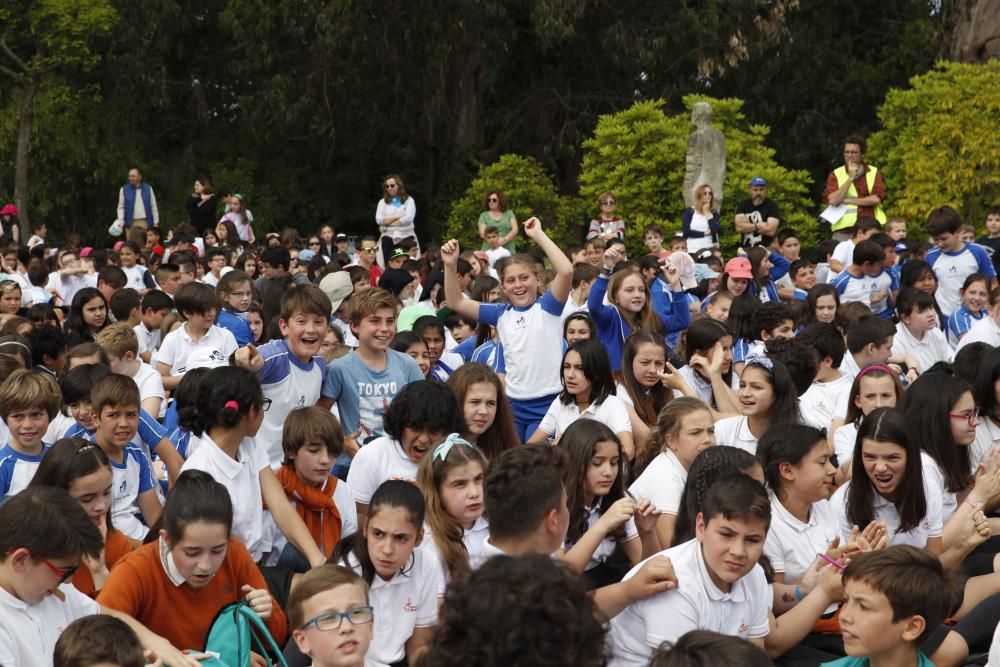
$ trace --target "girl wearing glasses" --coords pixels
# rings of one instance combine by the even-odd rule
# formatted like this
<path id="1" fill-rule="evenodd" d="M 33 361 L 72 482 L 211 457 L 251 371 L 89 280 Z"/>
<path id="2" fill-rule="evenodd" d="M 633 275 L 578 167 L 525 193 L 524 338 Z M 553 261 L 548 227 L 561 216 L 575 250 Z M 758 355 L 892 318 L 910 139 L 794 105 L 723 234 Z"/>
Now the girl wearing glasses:
<path id="1" fill-rule="evenodd" d="M 246 548 L 233 533 L 234 507 L 226 488 L 205 472 L 190 470 L 181 474 L 168 496 L 158 531 L 151 531 L 149 542 L 117 563 L 98 597 L 101 605 L 129 614 L 176 646 L 201 648 L 219 609 L 242 598 L 262 618 L 272 635 L 280 640 L 286 636 L 286 621 L 280 607 L 270 594 L 263 576 Z"/>
<path id="2" fill-rule="evenodd" d="M 478 226 L 478 234 L 484 241 L 481 248 L 484 251 L 491 249 L 485 241 L 486 227 L 496 227 L 500 237 L 500 245 L 506 248 L 512 255 L 516 253 L 516 239 L 519 230 L 517 221 L 513 211 L 508 210 L 505 198 L 502 192 L 498 190 L 492 190 L 484 197 L 483 204 L 484 211 L 479 215 Z"/>
<path id="3" fill-rule="evenodd" d="M 612 192 L 604 192 L 599 197 L 600 211 L 598 215 L 590 221 L 590 226 L 586 238 L 587 240 L 598 237 L 606 241 L 615 238 L 624 239 L 625 233 L 625 222 L 615 214 L 616 198 Z"/>
<path id="4" fill-rule="evenodd" d="M 259 444 L 254 440 L 272 400 L 264 398 L 260 383 L 255 374 L 242 367 L 225 366 L 209 370 L 198 387 L 196 399 L 179 414 L 179 423 L 182 428 L 199 437 L 199 446 L 184 464 L 182 470 L 203 470 L 226 486 L 232 500 L 234 513 L 232 534 L 248 548 L 256 563 L 272 548 L 271 538 L 263 530 L 263 507 L 265 502 L 276 525 L 286 538 L 314 566 L 322 564 L 325 558 L 300 517 L 290 504 L 280 482 L 271 468 L 268 453 L 263 443 Z"/>

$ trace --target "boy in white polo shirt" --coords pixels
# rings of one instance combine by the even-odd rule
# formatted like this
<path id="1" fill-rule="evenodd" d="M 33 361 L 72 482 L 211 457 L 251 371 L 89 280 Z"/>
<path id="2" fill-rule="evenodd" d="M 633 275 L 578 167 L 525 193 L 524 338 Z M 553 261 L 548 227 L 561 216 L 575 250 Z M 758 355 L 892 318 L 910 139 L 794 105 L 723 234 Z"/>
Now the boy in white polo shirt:
<path id="1" fill-rule="evenodd" d="M 874 241 L 869 239 L 858 243 L 854 249 L 852 263 L 830 282 L 839 294 L 841 304 L 852 302 L 860 302 L 868 305 L 874 314 L 884 319 L 890 319 L 893 313 L 892 300 L 899 287 L 898 279 L 885 268 L 886 252 Z"/>
<path id="2" fill-rule="evenodd" d="M 129 376 L 135 381 L 139 389 L 142 409 L 156 418 L 162 418 L 165 412 L 164 390 L 162 376 L 151 366 L 138 357 L 139 342 L 133 327 L 125 323 L 117 323 L 103 329 L 97 336 L 96 341 L 108 355 L 111 372 Z"/>
<path id="3" fill-rule="evenodd" d="M 214 322 L 220 308 L 221 304 L 213 289 L 201 283 L 194 282 L 183 285 L 179 288 L 174 298 L 177 311 L 187 320 L 182 326 L 172 331 L 164 338 L 157 357 L 157 369 L 163 377 L 164 388 L 171 391 L 176 388 L 187 369 L 187 358 L 197 348 L 208 348 L 217 350 L 227 359 L 237 350 L 238 345 L 232 333 L 215 325 Z"/>
<path id="4" fill-rule="evenodd" d="M 677 573 L 679 587 L 632 604 L 612 620 L 609 641 L 612 667 L 646 667 L 653 650 L 664 642 L 673 643 L 690 630 L 704 629 L 746 639 L 763 648 L 763 639 L 769 633 L 768 604 L 771 594 L 762 568 L 758 566 L 770 520 L 770 504 L 764 487 L 749 477 L 739 475 L 717 481 L 709 490 L 696 520 L 696 539 L 664 551 L 661 555 L 669 557 Z M 625 576 L 624 584 L 640 570 L 641 564 Z"/>
<path id="5" fill-rule="evenodd" d="M 183 654 L 129 616 L 102 607 L 67 582 L 81 565 L 81 557 L 85 554 L 97 559 L 103 551 L 103 539 L 98 529 L 77 500 L 60 488 L 37 486 L 22 491 L 0 507 L 0 665 L 23 667 L 42 667 L 51 665 L 54 648 L 61 632 L 74 621 L 85 616 L 104 613 L 123 620 L 139 637 L 142 644 L 171 665 L 196 667 L 200 662 Z"/>
<path id="6" fill-rule="evenodd" d="M 833 324 L 815 322 L 805 327 L 796 338 L 818 352 L 819 362 L 816 376 L 812 384 L 800 398 L 799 403 L 803 422 L 816 428 L 829 429 L 833 420 L 845 417 L 853 378 L 838 370 L 847 352 L 844 338 Z"/>

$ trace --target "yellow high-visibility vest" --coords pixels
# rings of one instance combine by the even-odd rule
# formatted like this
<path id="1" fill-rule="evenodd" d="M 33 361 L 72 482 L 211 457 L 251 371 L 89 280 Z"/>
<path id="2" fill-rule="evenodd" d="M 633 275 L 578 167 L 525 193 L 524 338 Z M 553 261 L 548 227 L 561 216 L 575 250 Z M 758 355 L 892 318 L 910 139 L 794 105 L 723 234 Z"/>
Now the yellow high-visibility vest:
<path id="1" fill-rule="evenodd" d="M 848 211 L 836 223 L 831 226 L 831 231 L 835 232 L 852 227 L 856 224 L 858 206 L 847 204 Z M 873 193 L 876 180 L 877 168 L 867 164 L 866 179 L 869 194 Z M 834 172 L 838 188 L 851 178 L 845 166 L 840 166 Z M 874 217 L 884 226 L 887 219 L 882 207 L 879 205 L 874 207 Z M 846 197 L 859 197 L 853 181 L 847 190 Z"/>

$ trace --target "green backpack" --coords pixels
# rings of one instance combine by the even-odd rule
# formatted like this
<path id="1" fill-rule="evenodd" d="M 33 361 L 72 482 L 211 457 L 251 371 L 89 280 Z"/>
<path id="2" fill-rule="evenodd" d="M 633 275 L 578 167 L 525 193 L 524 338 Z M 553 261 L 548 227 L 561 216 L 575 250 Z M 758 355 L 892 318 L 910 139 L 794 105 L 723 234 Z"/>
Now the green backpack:
<path id="1" fill-rule="evenodd" d="M 261 618 L 243 600 L 223 607 L 217 615 L 210 628 L 205 644 L 205 652 L 218 654 L 218 659 L 201 663 L 206 667 L 251 667 L 251 650 L 255 650 L 267 660 L 267 665 L 272 665 L 271 656 L 277 656 L 279 667 L 288 667 L 279 648 Z"/>

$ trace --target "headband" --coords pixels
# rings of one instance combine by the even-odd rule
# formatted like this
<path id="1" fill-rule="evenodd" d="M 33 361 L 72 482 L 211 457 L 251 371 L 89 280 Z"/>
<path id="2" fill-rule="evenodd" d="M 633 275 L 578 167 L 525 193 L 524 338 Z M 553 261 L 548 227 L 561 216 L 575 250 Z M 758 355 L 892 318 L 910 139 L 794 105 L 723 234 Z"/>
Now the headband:
<path id="1" fill-rule="evenodd" d="M 452 449 L 455 445 L 473 447 L 471 443 L 463 438 L 457 433 L 452 433 L 447 436 L 445 440 L 437 446 L 432 455 L 432 459 L 440 459 L 444 462 Z"/>
<path id="2" fill-rule="evenodd" d="M 0 343 L 0 347 L 10 345 L 14 345 L 23 348 L 26 352 L 30 352 L 29 348 L 24 344 L 20 342 L 16 341 L 5 341 Z"/>
<path id="3" fill-rule="evenodd" d="M 773 361 L 766 356 L 755 353 L 751 353 L 745 359 L 745 365 L 755 365 L 760 366 L 772 373 L 774 368 Z"/>
<path id="4" fill-rule="evenodd" d="M 875 364 L 867 366 L 858 373 L 857 378 L 859 379 L 868 373 L 874 371 L 881 371 L 886 373 L 890 375 L 894 375 L 894 371 L 886 365 L 880 364 Z"/>

